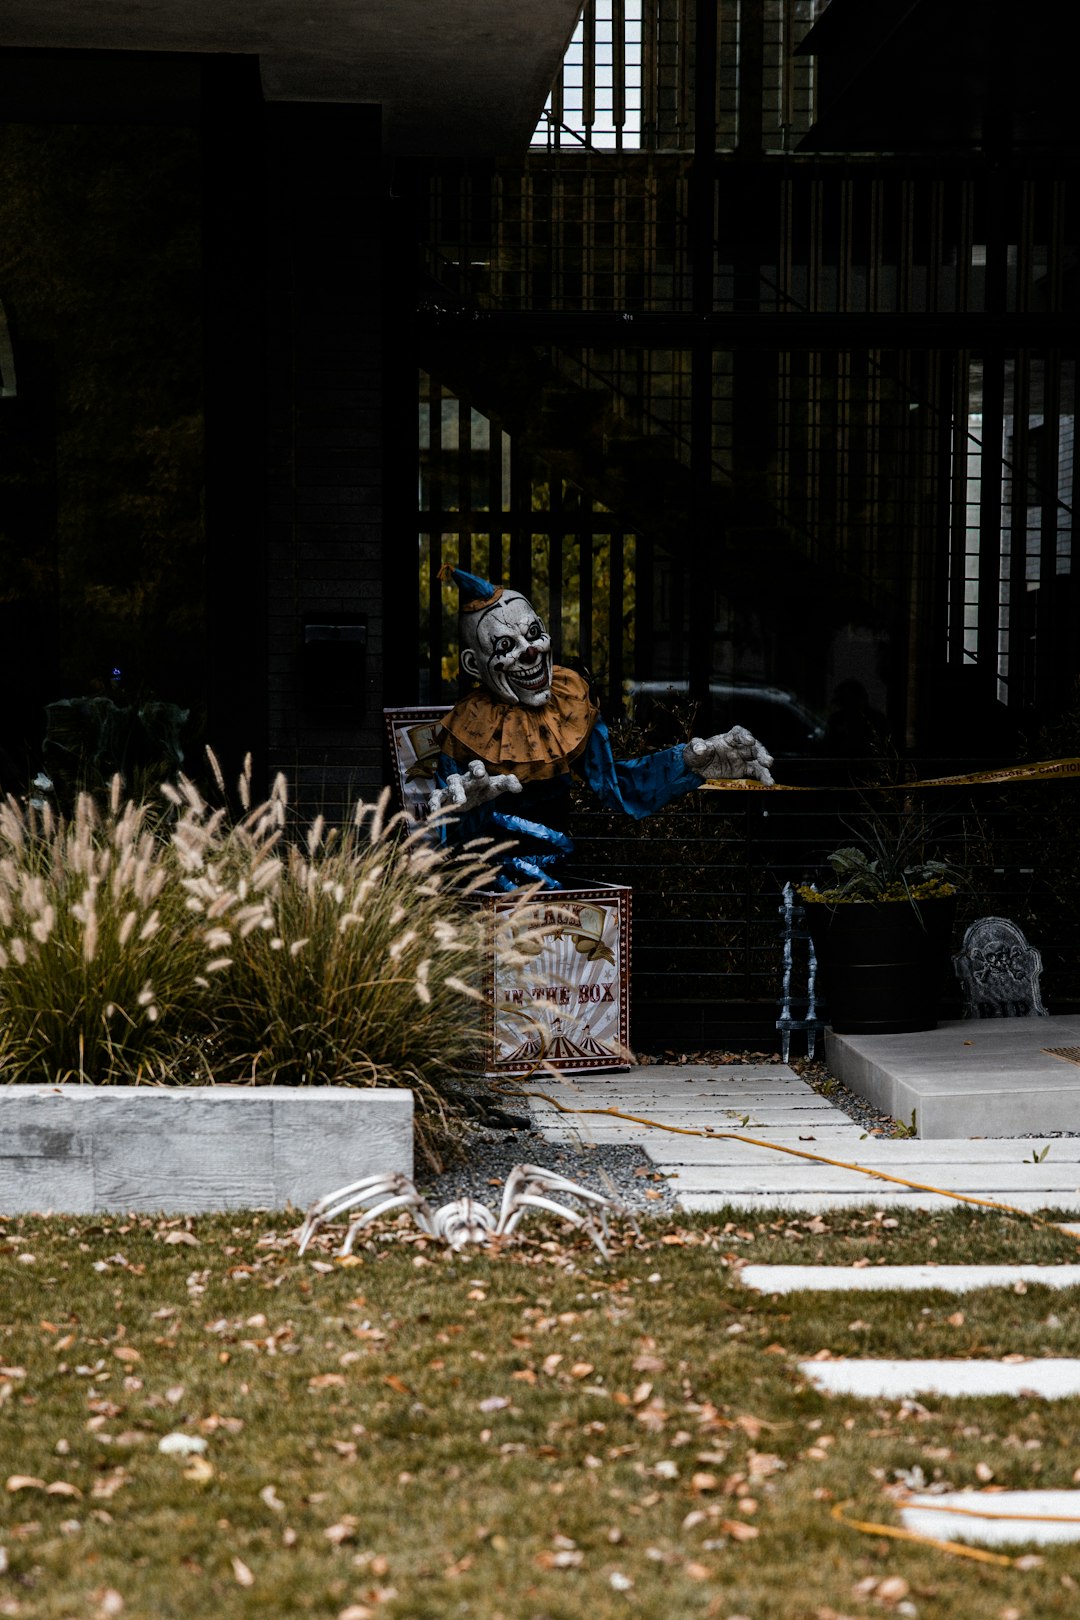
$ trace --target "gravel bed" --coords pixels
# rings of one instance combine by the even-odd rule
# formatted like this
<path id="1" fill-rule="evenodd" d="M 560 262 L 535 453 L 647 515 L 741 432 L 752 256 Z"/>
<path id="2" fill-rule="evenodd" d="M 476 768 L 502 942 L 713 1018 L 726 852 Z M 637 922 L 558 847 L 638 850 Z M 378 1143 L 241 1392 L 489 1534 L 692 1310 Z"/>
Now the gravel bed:
<path id="1" fill-rule="evenodd" d="M 465 1160 L 436 1176 L 417 1167 L 417 1185 L 430 1202 L 439 1203 L 470 1195 L 497 1206 L 502 1185 L 513 1166 L 522 1163 L 538 1164 L 613 1198 L 636 1213 L 653 1215 L 673 1212 L 677 1206 L 671 1186 L 640 1147 L 600 1144 L 589 1147 L 547 1141 L 540 1132 L 529 1129 L 490 1129 L 478 1124 L 471 1133 Z"/>

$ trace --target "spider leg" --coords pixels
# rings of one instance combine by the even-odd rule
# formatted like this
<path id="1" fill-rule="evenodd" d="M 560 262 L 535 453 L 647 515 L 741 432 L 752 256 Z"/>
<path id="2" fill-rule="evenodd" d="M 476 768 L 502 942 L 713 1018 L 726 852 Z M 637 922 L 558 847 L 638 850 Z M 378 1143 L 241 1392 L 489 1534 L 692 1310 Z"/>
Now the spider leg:
<path id="1" fill-rule="evenodd" d="M 402 1173 L 385 1173 L 366 1177 L 332 1191 L 310 1204 L 300 1233 L 301 1253 L 317 1226 L 370 1195 L 376 1195 L 382 1192 L 396 1192 L 412 1185 Z"/>
<path id="2" fill-rule="evenodd" d="M 335 1190 L 312 1203 L 299 1234 L 299 1254 L 303 1254 L 314 1233 L 326 1222 L 359 1203 L 386 1194 L 394 1201 L 392 1205 L 382 1201 L 373 1213 L 377 1213 L 389 1207 L 411 1206 L 415 1209 L 417 1222 L 423 1230 L 431 1232 L 429 1207 L 419 1195 L 410 1179 L 400 1172 L 367 1177 Z"/>
<path id="3" fill-rule="evenodd" d="M 388 1211 L 399 1208 L 410 1208 L 418 1225 L 429 1235 L 436 1235 L 430 1219 L 430 1211 L 424 1200 L 413 1190 L 388 1198 L 363 1213 L 350 1224 L 339 1254 L 346 1255 L 350 1253 L 357 1234 L 367 1224 Z"/>
<path id="4" fill-rule="evenodd" d="M 508 1235 L 514 1231 L 528 1208 L 543 1209 L 555 1214 L 589 1236 L 605 1260 L 609 1258 L 601 1233 L 598 1229 L 591 1213 L 578 1213 L 553 1200 L 534 1194 L 525 1193 L 520 1195 L 517 1206 L 502 1229 L 502 1235 Z"/>
<path id="5" fill-rule="evenodd" d="M 508 1178 L 504 1200 L 505 1205 L 512 1186 L 515 1194 L 520 1185 L 531 1183 L 543 1191 L 561 1192 L 568 1193 L 599 1206 L 615 1207 L 610 1198 L 550 1169 L 535 1165 L 522 1165 L 514 1167 Z"/>

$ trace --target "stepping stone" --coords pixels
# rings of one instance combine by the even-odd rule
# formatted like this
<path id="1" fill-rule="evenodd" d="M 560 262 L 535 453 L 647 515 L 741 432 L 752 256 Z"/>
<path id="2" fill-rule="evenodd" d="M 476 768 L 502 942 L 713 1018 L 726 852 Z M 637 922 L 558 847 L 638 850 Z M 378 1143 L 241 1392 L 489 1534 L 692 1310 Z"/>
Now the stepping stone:
<path id="1" fill-rule="evenodd" d="M 865 1267 L 818 1265 L 747 1265 L 738 1270 L 740 1284 L 769 1295 L 803 1291 L 940 1290 L 950 1292 L 963 1292 L 992 1287 L 1012 1288 L 1018 1282 L 1061 1289 L 1080 1285 L 1080 1265 L 872 1265 Z"/>
<path id="2" fill-rule="evenodd" d="M 995 1167 L 1003 1183 L 1016 1171 L 1028 1176 L 1035 1170 L 1050 1174 L 1055 1168 L 1066 1184 L 1080 1182 L 1080 1137 L 1065 1143 L 1052 1142 L 1050 1155 L 1040 1163 L 1032 1163 L 1031 1143 L 1012 1140 L 925 1140 L 869 1137 L 851 1121 L 845 1121 L 849 1145 L 841 1155 L 815 1141 L 800 1141 L 790 1126 L 782 1137 L 769 1136 L 769 1140 L 780 1140 L 808 1153 L 842 1158 L 845 1162 L 916 1180 L 932 1181 L 950 1173 L 965 1175 L 970 1167 Z M 744 1145 L 706 1137 L 692 1137 L 679 1146 L 692 1153 L 696 1163 L 739 1164 L 744 1153 L 754 1151 Z M 727 1125 L 714 1121 L 717 1129 L 728 1129 Z M 776 1163 L 784 1163 L 788 1156 L 777 1156 Z M 762 1112 L 760 1118 L 772 1121 L 769 1113 Z"/>
<path id="3" fill-rule="evenodd" d="M 913 1399 L 929 1394 L 955 1398 L 974 1398 L 1003 1395 L 1053 1399 L 1080 1395 L 1080 1359 L 1064 1358 L 1009 1362 L 986 1360 L 875 1360 L 845 1359 L 827 1362 L 809 1361 L 799 1363 L 799 1372 L 824 1393 L 893 1400 Z"/>
<path id="4" fill-rule="evenodd" d="M 959 1492 L 914 1495 L 906 1500 L 900 1514 L 903 1527 L 918 1534 L 943 1539 L 994 1545 L 1025 1543 L 1060 1543 L 1080 1540 L 1080 1490 L 1041 1490 L 1037 1491 Z M 990 1517 L 968 1517 L 983 1508 Z M 963 1513 L 942 1512 L 942 1508 L 962 1508 Z M 1045 1517 L 1052 1522 L 1034 1522 Z"/>
<path id="5" fill-rule="evenodd" d="M 806 1214 L 827 1213 L 832 1210 L 859 1208 L 890 1209 L 900 1208 L 943 1211 L 965 1207 L 954 1199 L 941 1195 L 920 1192 L 864 1179 L 861 1190 L 838 1192 L 797 1191 L 768 1192 L 729 1190 L 684 1189 L 682 1182 L 684 1171 L 677 1163 L 656 1161 L 656 1169 L 678 1178 L 673 1184 L 679 1208 L 687 1213 L 712 1213 L 730 1211 L 744 1214 L 791 1210 Z M 1028 1212 L 1064 1208 L 1080 1211 L 1080 1195 L 1065 1195 L 1059 1192 L 1011 1192 L 979 1193 L 975 1196 L 994 1200 Z M 971 1190 L 959 1185 L 954 1190 L 964 1193 Z"/>
<path id="6" fill-rule="evenodd" d="M 885 1172 L 947 1191 L 957 1191 L 997 1201 L 1010 1201 L 1014 1193 L 1029 1191 L 1042 1192 L 1045 1205 L 1054 1204 L 1061 1194 L 1075 1208 L 1080 1202 L 1080 1166 L 1043 1164 L 1002 1165 L 980 1164 L 943 1167 L 936 1177 L 911 1167 L 897 1166 Z M 878 1192 L 891 1184 L 860 1171 L 774 1153 L 765 1185 L 769 1191 L 862 1191 L 866 1202 L 876 1202 Z M 740 1192 L 761 1190 L 761 1176 L 749 1178 L 739 1164 L 729 1165 L 686 1165 L 680 1172 L 680 1191 Z"/>

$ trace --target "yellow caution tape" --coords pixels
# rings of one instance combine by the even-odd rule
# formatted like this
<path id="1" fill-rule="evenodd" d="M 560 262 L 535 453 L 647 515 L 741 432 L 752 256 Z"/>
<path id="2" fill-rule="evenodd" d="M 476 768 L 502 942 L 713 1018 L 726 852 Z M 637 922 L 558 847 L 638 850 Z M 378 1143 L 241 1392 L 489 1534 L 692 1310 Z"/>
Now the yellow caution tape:
<path id="1" fill-rule="evenodd" d="M 985 783 L 1008 783 L 1035 780 L 1062 780 L 1080 777 L 1080 756 L 1053 760 L 1044 760 L 971 773 L 892 783 L 871 784 L 800 785 L 777 783 L 769 786 L 750 779 L 727 780 L 707 780 L 700 785 L 703 790 L 716 791 L 794 792 L 836 792 L 851 791 L 868 792 L 889 791 L 904 792 L 914 789 L 961 786 Z"/>

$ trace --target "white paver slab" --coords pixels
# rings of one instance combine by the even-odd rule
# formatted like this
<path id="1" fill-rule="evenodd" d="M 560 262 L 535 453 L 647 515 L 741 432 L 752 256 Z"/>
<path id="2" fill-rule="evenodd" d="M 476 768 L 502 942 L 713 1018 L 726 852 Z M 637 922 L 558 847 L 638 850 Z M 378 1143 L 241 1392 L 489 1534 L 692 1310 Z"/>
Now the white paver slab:
<path id="1" fill-rule="evenodd" d="M 847 1127 L 836 1127 L 850 1146 L 841 1156 L 844 1160 L 915 1179 L 930 1179 L 945 1166 L 1002 1166 L 1010 1168 L 1032 1165 L 1032 1143 L 1009 1140 L 901 1140 L 869 1137 L 850 1121 Z M 751 1150 L 746 1145 L 707 1137 L 687 1137 L 678 1143 L 684 1162 L 727 1164 L 740 1163 L 742 1152 Z M 1080 1182 L 1080 1138 L 1049 1142 L 1050 1150 L 1038 1168 L 1070 1166 L 1068 1174 Z M 810 1153 L 824 1153 L 834 1157 L 833 1146 L 839 1138 L 827 1125 L 831 1135 L 823 1149 L 821 1134 L 816 1141 L 803 1140 L 805 1134 L 791 1129 L 781 1131 L 770 1129 L 764 1139 Z M 652 1150 L 663 1152 L 663 1139 L 654 1142 Z M 749 1129 L 739 1134 L 753 1135 Z"/>
<path id="2" fill-rule="evenodd" d="M 1080 1169 L 1075 1165 L 1055 1165 L 1049 1161 L 1040 1164 L 990 1165 L 970 1164 L 938 1166 L 935 1174 L 912 1172 L 909 1178 L 930 1183 L 935 1190 L 956 1191 L 1008 1202 L 1015 1192 L 1043 1191 L 1049 1203 L 1060 1193 L 1080 1197 Z M 809 1160 L 795 1160 L 786 1155 L 774 1154 L 775 1163 L 770 1169 L 765 1185 L 771 1191 L 852 1191 L 863 1188 L 869 1200 L 887 1183 L 860 1171 Z M 738 1165 L 688 1165 L 679 1168 L 679 1191 L 735 1192 L 754 1185 Z M 903 1177 L 906 1172 L 902 1165 L 888 1172 Z M 759 1189 L 762 1179 L 755 1177 Z"/>
<path id="3" fill-rule="evenodd" d="M 1061 1289 L 1080 1285 L 1080 1264 L 1070 1265 L 890 1265 L 861 1267 L 820 1265 L 749 1265 L 739 1268 L 738 1279 L 742 1285 L 770 1295 L 804 1291 L 862 1291 L 938 1289 L 955 1293 L 993 1287 L 1012 1288 L 1018 1282 Z"/>
<path id="4" fill-rule="evenodd" d="M 904 1502 L 900 1515 L 903 1527 L 923 1536 L 988 1545 L 1065 1543 L 1080 1540 L 1080 1491 L 1046 1490 L 1038 1491 L 1004 1491 L 986 1495 L 976 1492 L 953 1492 L 913 1496 Z M 962 1511 L 948 1512 L 951 1507 Z"/>
<path id="5" fill-rule="evenodd" d="M 583 1113 L 563 1113 L 546 1105 L 534 1105 L 533 1116 L 541 1127 L 558 1119 L 568 1120 L 576 1118 L 602 1120 L 638 1132 L 649 1128 L 642 1120 L 655 1120 L 658 1126 L 676 1126 L 699 1130 L 710 1128 L 716 1131 L 748 1131 L 753 1123 L 759 1128 L 785 1126 L 811 1129 L 836 1119 L 836 1111 L 821 1105 L 779 1105 L 756 1109 L 744 1109 L 733 1113 L 689 1106 L 640 1109 L 630 1106 L 617 1105 L 621 1114 L 637 1115 L 634 1119 L 619 1119 L 617 1115 L 607 1114 L 604 1105 L 595 1112 L 590 1112 L 596 1105 L 586 1101 L 570 1106 L 582 1109 Z M 743 1124 L 743 1117 L 748 1114 L 750 1118 Z"/>
<path id="6" fill-rule="evenodd" d="M 1054 1399 L 1080 1395 L 1080 1358 L 1035 1359 L 1018 1363 L 986 1360 L 936 1360 L 844 1359 L 826 1362 L 808 1361 L 799 1363 L 799 1371 L 818 1388 L 829 1394 L 850 1394 L 861 1398 L 912 1399 L 929 1394 L 958 1398 L 974 1398 L 1003 1395 L 1014 1397 L 1029 1396 Z"/>
<path id="7" fill-rule="evenodd" d="M 675 1183 L 678 1206 L 688 1213 L 712 1213 L 729 1210 L 750 1213 L 774 1210 L 797 1210 L 810 1214 L 870 1205 L 879 1208 L 903 1208 L 923 1210 L 945 1210 L 959 1207 L 957 1201 L 945 1196 L 867 1181 L 861 1191 L 849 1192 L 792 1191 L 786 1192 L 709 1192 L 682 1191 Z M 993 1201 L 1007 1203 L 1017 1209 L 1029 1212 L 1051 1209 L 1080 1211 L 1080 1194 L 1018 1192 Z M 669 1167 L 658 1165 L 658 1169 L 672 1175 L 680 1174 L 680 1167 L 674 1164 Z M 989 1198 L 988 1194 L 977 1194 L 981 1198 Z"/>

